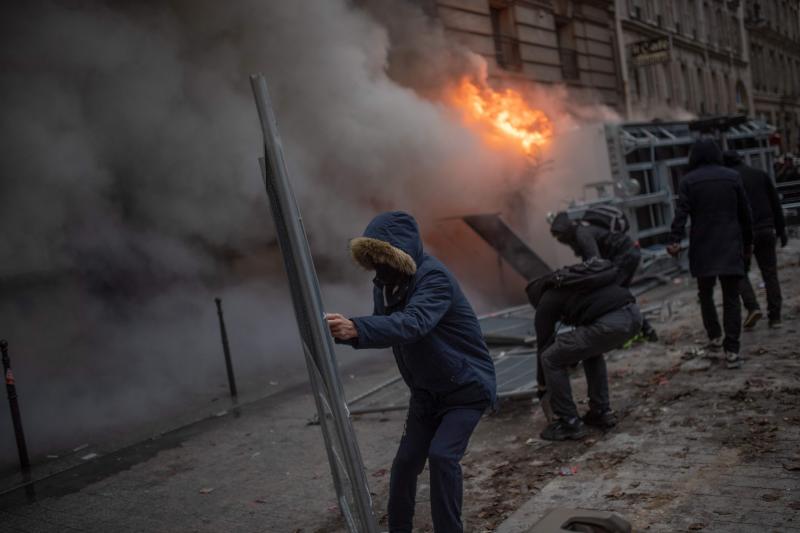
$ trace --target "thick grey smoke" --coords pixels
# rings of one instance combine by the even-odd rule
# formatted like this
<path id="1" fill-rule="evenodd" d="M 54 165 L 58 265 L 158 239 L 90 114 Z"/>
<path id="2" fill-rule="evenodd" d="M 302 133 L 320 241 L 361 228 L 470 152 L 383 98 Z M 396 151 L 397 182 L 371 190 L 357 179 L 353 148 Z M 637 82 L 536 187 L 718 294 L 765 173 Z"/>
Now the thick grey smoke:
<path id="1" fill-rule="evenodd" d="M 506 193 L 489 177 L 515 174 L 520 162 L 486 148 L 437 97 L 443 85 L 462 73 L 479 71 L 481 61 L 446 43 L 437 29 L 420 12 L 402 2 L 376 2 L 365 9 L 341 0 L 291 2 L 191 0 L 166 2 L 64 1 L 5 4 L 0 15 L 0 142 L 0 251 L 0 335 L 10 341 L 32 449 L 39 453 L 107 432 L 122 432 L 141 423 L 196 406 L 225 390 L 213 297 L 223 297 L 238 374 L 254 396 L 268 391 L 267 382 L 293 380 L 302 364 L 285 283 L 258 170 L 260 136 L 247 76 L 262 71 L 270 83 L 290 171 L 323 280 L 327 307 L 345 312 L 368 311 L 366 279 L 347 261 L 346 244 L 377 211 L 392 208 L 411 210 L 425 226 L 445 216 L 497 209 Z M 7 411 L 0 408 L 0 463 L 14 456 Z M 427 61 L 419 61 L 423 44 Z"/>

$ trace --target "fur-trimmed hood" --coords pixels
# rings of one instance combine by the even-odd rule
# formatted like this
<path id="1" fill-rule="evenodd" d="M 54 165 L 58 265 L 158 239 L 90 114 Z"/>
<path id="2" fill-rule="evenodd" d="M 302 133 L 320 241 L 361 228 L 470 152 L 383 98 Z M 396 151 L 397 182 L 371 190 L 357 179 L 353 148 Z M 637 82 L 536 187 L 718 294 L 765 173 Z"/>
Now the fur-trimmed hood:
<path id="1" fill-rule="evenodd" d="M 383 213 L 375 217 L 366 228 L 362 237 L 355 238 L 350 241 L 350 251 L 355 261 L 367 270 L 374 270 L 376 264 L 385 264 L 407 275 L 414 275 L 423 256 L 423 249 L 418 227 L 414 218 L 405 212 L 395 211 Z"/>

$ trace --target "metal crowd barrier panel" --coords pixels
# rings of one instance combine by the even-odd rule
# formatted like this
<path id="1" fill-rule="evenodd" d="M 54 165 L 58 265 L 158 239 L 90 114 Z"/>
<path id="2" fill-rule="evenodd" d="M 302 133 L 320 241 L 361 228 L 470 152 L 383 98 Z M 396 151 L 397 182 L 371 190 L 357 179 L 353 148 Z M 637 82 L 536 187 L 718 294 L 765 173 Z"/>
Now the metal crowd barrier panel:
<path id="1" fill-rule="evenodd" d="M 307 366 L 341 512 L 350 532 L 377 533 L 377 527 L 362 459 L 339 377 L 332 340 L 325 320 L 318 281 L 299 209 L 296 203 L 283 156 L 282 146 L 265 79 L 262 75 L 252 75 L 251 82 L 264 137 L 265 158 L 261 161 L 263 176 L 279 243 L 288 277 L 295 313 Z"/>

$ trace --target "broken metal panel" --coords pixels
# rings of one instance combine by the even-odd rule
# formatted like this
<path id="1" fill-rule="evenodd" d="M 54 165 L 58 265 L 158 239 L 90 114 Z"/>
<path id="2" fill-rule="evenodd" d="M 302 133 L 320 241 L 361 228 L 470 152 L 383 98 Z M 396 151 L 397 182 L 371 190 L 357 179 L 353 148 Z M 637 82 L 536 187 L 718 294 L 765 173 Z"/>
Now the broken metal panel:
<path id="1" fill-rule="evenodd" d="M 519 346 L 513 348 L 496 352 L 494 361 L 495 365 L 498 396 L 502 398 L 511 397 L 519 397 L 524 393 L 529 396 L 534 396 L 536 389 L 537 381 L 536 348 L 528 346 Z"/>
<path id="2" fill-rule="evenodd" d="M 494 360 L 497 384 L 497 396 L 502 399 L 509 398 L 531 397 L 535 395 L 536 375 L 535 349 L 527 346 L 507 348 L 494 347 L 489 350 Z M 364 394 L 352 399 L 349 403 L 351 414 L 356 415 L 384 412 L 407 409 L 410 397 L 410 391 L 400 377 L 386 382 Z"/>
<path id="3" fill-rule="evenodd" d="M 532 397 L 535 393 L 536 377 L 534 318 L 534 310 L 529 304 L 504 310 L 479 317 L 479 323 L 490 350 L 495 366 L 497 389 L 497 397 L 502 398 Z M 403 410 L 407 408 L 410 396 L 408 388 L 398 375 L 351 399 L 348 403 L 352 414 L 364 414 L 396 410 Z M 494 342 L 493 336 L 500 338 L 502 342 Z"/>
<path id="4" fill-rule="evenodd" d="M 551 269 L 497 214 L 478 214 L 463 217 L 464 222 L 468 225 L 505 259 L 513 269 L 527 280 L 532 280 L 551 271 Z"/>
<path id="5" fill-rule="evenodd" d="M 781 202 L 785 210 L 792 210 L 796 211 L 800 209 L 800 180 L 794 180 L 792 181 L 779 181 L 776 183 L 776 187 L 781 197 Z"/>
<path id="6" fill-rule="evenodd" d="M 734 149 L 751 165 L 764 170 L 773 175 L 772 163 L 775 149 L 769 145 L 769 138 L 775 129 L 762 122 L 741 117 L 719 117 L 699 125 L 691 122 L 610 124 L 603 126 L 613 182 L 586 184 L 586 192 L 597 192 L 590 200 L 586 193 L 583 200 L 573 201 L 568 210 L 572 218 L 580 218 L 585 210 L 595 204 L 608 203 L 618 206 L 626 212 L 631 224 L 630 236 L 640 242 L 645 249 L 663 244 L 667 239 L 674 216 L 674 201 L 679 182 L 686 170 L 690 147 L 702 132 L 713 126 L 713 134 L 724 148 Z"/>
<path id="7" fill-rule="evenodd" d="M 537 383 L 536 344 L 534 325 L 535 310 L 529 304 L 511 308 L 479 317 L 479 323 L 490 350 L 495 366 L 497 389 L 497 396 L 502 399 L 535 397 Z M 365 414 L 407 409 L 410 397 L 409 389 L 398 375 L 351 399 L 348 403 L 352 414 Z M 635 294 L 641 294 L 668 281 L 678 270 L 660 277 L 646 278 L 634 284 L 630 290 Z M 663 316 L 666 312 L 670 314 L 669 301 L 663 301 L 642 307 L 642 313 L 651 316 Z M 566 333 L 573 328 L 562 326 L 558 333 Z M 502 342 L 495 342 L 495 338 L 500 338 Z"/>
<path id="8" fill-rule="evenodd" d="M 322 301 L 316 272 L 298 207 L 295 200 L 284 160 L 282 147 L 265 79 L 260 75 L 250 77 L 264 137 L 265 157 L 261 165 L 278 240 L 287 274 L 295 313 L 309 375 L 341 512 L 351 532 L 368 533 L 378 532 L 363 463 L 338 373 L 333 343 L 324 317 Z"/>
<path id="9" fill-rule="evenodd" d="M 499 312 L 479 317 L 479 324 L 485 341 L 491 346 L 516 345 L 529 345 L 535 342 L 534 315 L 534 309 L 528 304 Z"/>

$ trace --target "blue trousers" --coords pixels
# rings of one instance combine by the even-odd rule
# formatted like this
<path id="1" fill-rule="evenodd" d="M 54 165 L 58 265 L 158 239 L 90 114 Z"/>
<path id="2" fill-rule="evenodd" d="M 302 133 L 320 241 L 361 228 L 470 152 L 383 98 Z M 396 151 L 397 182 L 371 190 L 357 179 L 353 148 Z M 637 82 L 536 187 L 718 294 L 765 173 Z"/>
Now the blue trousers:
<path id="1" fill-rule="evenodd" d="M 412 400 L 408 413 L 404 432 L 391 471 L 388 511 L 389 529 L 391 533 L 410 533 L 412 529 L 418 475 L 423 471 L 426 459 L 429 463 L 430 477 L 431 509 L 435 533 L 462 533 L 461 515 L 463 488 L 460 462 L 465 452 L 471 435 L 485 408 L 460 407 L 438 410 L 433 406 L 416 405 Z"/>

